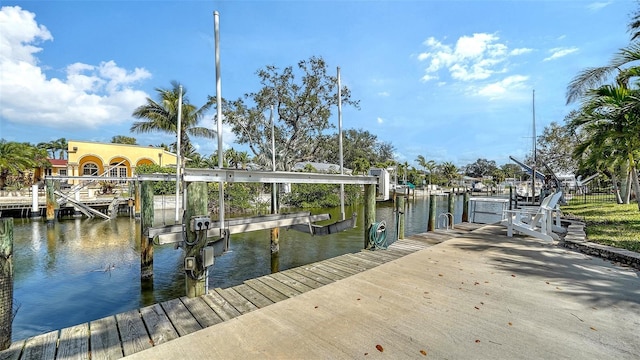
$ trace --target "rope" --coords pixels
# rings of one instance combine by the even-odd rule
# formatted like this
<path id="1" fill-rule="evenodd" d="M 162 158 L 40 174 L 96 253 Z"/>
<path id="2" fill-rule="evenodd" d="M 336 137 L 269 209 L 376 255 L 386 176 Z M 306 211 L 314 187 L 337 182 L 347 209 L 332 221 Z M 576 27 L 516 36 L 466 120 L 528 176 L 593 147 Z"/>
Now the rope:
<path id="1" fill-rule="evenodd" d="M 381 221 L 372 224 L 369 230 L 369 242 L 367 247 L 368 249 L 379 250 L 387 249 L 388 245 L 386 239 L 386 225 L 385 221 Z"/>

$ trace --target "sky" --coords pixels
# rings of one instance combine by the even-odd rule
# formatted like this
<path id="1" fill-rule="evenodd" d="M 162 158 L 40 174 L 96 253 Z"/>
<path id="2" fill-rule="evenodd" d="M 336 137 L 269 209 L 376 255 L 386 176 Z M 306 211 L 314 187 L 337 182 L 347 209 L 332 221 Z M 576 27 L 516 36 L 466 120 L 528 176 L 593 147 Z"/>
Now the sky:
<path id="1" fill-rule="evenodd" d="M 141 146 L 175 142 L 175 137 L 164 133 L 134 134 L 128 131 L 135 120 L 130 114 L 148 98 L 158 100 L 156 88 L 170 88 L 173 80 L 185 85 L 190 103 L 201 107 L 209 96 L 216 96 L 213 11 L 220 15 L 221 96 L 233 100 L 261 88 L 256 72 L 269 64 L 281 69 L 317 55 L 326 59 L 330 74 L 340 67 L 342 84 L 351 90 L 352 98 L 360 101 L 360 110 L 346 105 L 342 112 L 343 129 L 362 129 L 395 146 L 394 160 L 418 167 L 414 160 L 419 154 L 438 163 L 451 162 L 460 167 L 482 158 L 495 161 L 499 165 L 510 163 L 509 156 L 522 159 L 532 151 L 533 121 L 535 116 L 537 136 L 553 121 L 563 125 L 565 116 L 580 104 L 566 104 L 567 85 L 583 68 L 606 65 L 616 52 L 630 43 L 626 25 L 639 3 L 629 0 L 484 1 L 480 0 L 367 1 L 363 0 L 341 1 L 243 1 L 17 1 L 3 0 L 0 5 L 0 139 L 36 144 L 60 139 L 107 142 L 115 135 L 134 136 Z M 192 138 L 199 152 L 206 156 L 217 151 L 217 141 Z M 222 138 L 226 148 L 249 150 L 235 143 L 234 135 L 225 127 Z M 212 113 L 205 116 L 201 125 L 216 129 Z M 337 107 L 329 120 L 338 128 Z"/>

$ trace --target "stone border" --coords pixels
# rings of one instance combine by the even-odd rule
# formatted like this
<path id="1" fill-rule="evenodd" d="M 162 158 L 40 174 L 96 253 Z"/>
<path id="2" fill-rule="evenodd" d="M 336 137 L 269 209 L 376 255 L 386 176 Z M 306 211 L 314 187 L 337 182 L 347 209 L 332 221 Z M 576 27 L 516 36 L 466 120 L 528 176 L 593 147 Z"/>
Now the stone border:
<path id="1" fill-rule="evenodd" d="M 640 253 L 605 245 L 589 242 L 586 238 L 586 234 L 584 230 L 586 224 L 576 221 L 571 221 L 567 229 L 567 233 L 564 238 L 560 243 L 560 245 L 567 248 L 574 249 L 586 254 L 596 256 L 633 267 L 636 269 L 640 270 Z"/>

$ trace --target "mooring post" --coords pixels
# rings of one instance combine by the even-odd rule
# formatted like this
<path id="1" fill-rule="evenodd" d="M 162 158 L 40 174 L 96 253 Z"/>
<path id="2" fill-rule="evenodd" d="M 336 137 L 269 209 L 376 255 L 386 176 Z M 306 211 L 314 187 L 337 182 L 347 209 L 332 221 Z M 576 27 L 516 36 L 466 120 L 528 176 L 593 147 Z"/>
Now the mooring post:
<path id="1" fill-rule="evenodd" d="M 398 196 L 397 200 L 397 205 L 396 209 L 398 217 L 398 239 L 404 239 L 405 233 L 405 197 L 403 196 Z"/>
<path id="2" fill-rule="evenodd" d="M 186 295 L 191 298 L 201 296 L 206 294 L 206 282 L 207 272 L 203 265 L 201 250 L 207 245 L 206 230 L 198 229 L 196 225 L 191 223 L 192 217 L 196 216 L 209 217 L 208 206 L 207 182 L 193 182 L 186 185 L 187 193 L 187 200 L 185 212 L 186 225 L 185 258 L 185 263 L 191 262 L 191 270 L 185 269 L 185 277 Z"/>
<path id="3" fill-rule="evenodd" d="M 40 219 L 41 217 L 39 209 L 38 192 L 38 186 L 39 185 L 36 184 L 32 185 L 32 201 L 31 218 L 34 219 Z"/>
<path id="4" fill-rule="evenodd" d="M 434 231 L 436 227 L 436 196 L 437 195 L 433 194 L 429 196 L 429 214 L 428 218 L 427 231 Z"/>
<path id="5" fill-rule="evenodd" d="M 139 193 L 141 212 L 141 221 L 140 254 L 141 276 L 141 280 L 150 280 L 153 276 L 153 239 L 149 239 L 147 235 L 148 229 L 153 226 L 154 216 L 154 203 L 153 182 L 149 181 L 142 181 L 139 188 Z"/>
<path id="6" fill-rule="evenodd" d="M 468 191 L 465 191 L 463 197 L 463 207 L 462 218 L 462 222 L 469 222 L 469 195 Z"/>
<path id="7" fill-rule="evenodd" d="M 55 196 L 55 188 L 54 181 L 50 179 L 45 180 L 46 192 L 46 220 L 48 224 L 55 222 L 56 212 L 58 205 Z"/>
<path id="8" fill-rule="evenodd" d="M 448 213 L 449 213 L 453 216 L 455 208 L 455 193 L 452 188 L 452 192 L 449 194 L 448 199 Z M 453 227 L 453 223 L 449 225 Z"/>
<path id="9" fill-rule="evenodd" d="M 508 209 L 511 210 L 513 210 L 513 189 L 511 185 L 509 185 L 509 205 Z"/>
<path id="10" fill-rule="evenodd" d="M 375 221 L 376 213 L 376 189 L 374 184 L 365 184 L 364 187 L 365 198 L 364 211 L 364 224 L 363 228 L 364 234 L 364 248 L 367 248 L 369 241 L 369 231 L 371 227 Z"/>
<path id="11" fill-rule="evenodd" d="M 134 217 L 138 220 L 141 216 L 141 182 L 139 181 L 135 181 L 135 184 L 133 189 L 134 193 Z"/>
<path id="12" fill-rule="evenodd" d="M 13 312 L 13 261 L 12 257 L 13 251 L 13 218 L 0 218 L 0 351 L 8 349 L 11 345 Z"/>

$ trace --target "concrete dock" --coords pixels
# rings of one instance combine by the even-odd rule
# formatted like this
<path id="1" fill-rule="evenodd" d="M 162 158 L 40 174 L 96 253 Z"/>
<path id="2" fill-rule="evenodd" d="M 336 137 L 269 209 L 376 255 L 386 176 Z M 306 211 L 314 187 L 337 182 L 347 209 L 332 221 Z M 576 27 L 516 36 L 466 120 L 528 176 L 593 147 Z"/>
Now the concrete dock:
<path id="1" fill-rule="evenodd" d="M 265 307 L 131 355 L 130 359 L 334 359 L 377 358 L 409 359 L 424 358 L 449 359 L 640 359 L 640 273 L 636 270 L 524 236 L 508 238 L 504 227 L 490 225 Z"/>

